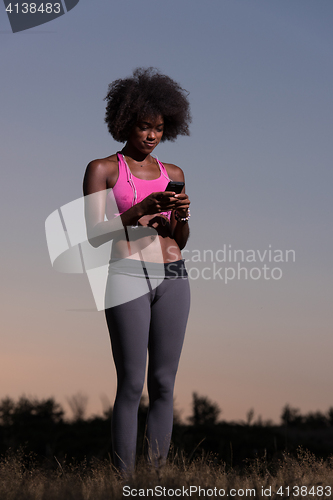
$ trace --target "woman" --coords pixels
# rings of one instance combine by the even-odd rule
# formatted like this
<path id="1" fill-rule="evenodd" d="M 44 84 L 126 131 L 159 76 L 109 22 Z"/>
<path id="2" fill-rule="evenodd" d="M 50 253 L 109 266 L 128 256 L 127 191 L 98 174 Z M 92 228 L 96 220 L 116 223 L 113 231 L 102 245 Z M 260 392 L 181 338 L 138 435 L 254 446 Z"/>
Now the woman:
<path id="1" fill-rule="evenodd" d="M 105 311 L 117 374 L 117 393 L 112 414 L 112 439 L 115 465 L 124 473 L 134 471 L 137 430 L 137 414 L 144 383 L 147 354 L 149 350 L 148 380 L 149 406 L 146 435 L 148 440 L 150 461 L 155 465 L 164 464 L 169 449 L 173 417 L 173 389 L 188 316 L 190 299 L 188 279 L 181 253 L 189 235 L 189 200 L 184 186 L 180 194 L 165 190 L 170 180 L 184 183 L 184 174 L 180 168 L 172 164 L 163 164 L 151 155 L 160 141 L 173 140 L 179 135 L 189 135 L 188 126 L 191 120 L 186 92 L 174 81 L 151 68 L 146 69 L 138 68 L 130 78 L 118 80 L 110 84 L 106 98 L 107 104 L 105 120 L 113 139 L 126 143 L 121 152 L 89 163 L 84 177 L 84 191 L 86 203 L 86 219 L 88 239 L 94 247 L 112 239 L 112 251 L 109 274 L 105 297 Z M 117 210 L 112 208 L 112 200 L 116 201 Z"/>

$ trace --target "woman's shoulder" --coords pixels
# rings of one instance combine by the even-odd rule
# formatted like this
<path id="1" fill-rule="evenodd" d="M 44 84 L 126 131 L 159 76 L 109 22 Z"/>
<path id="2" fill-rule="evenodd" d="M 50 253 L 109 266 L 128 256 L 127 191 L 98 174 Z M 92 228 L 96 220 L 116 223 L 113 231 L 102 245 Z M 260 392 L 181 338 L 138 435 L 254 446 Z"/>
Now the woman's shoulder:
<path id="1" fill-rule="evenodd" d="M 118 167 L 118 161 L 117 154 L 114 154 L 104 158 L 95 159 L 89 162 L 87 166 L 87 170 L 96 171 L 106 171 L 109 169 L 114 169 Z"/>
<path id="2" fill-rule="evenodd" d="M 179 167 L 173 164 L 167 163 L 162 162 L 170 178 L 172 178 L 172 180 L 179 181 L 183 181 L 184 179 L 184 175 L 183 170 Z"/>
<path id="3" fill-rule="evenodd" d="M 118 173 L 118 161 L 117 154 L 114 154 L 104 158 L 95 159 L 89 162 L 86 168 L 84 179 L 84 185 L 88 183 L 92 180 L 97 183 L 107 187 L 112 187 L 117 179 Z"/>

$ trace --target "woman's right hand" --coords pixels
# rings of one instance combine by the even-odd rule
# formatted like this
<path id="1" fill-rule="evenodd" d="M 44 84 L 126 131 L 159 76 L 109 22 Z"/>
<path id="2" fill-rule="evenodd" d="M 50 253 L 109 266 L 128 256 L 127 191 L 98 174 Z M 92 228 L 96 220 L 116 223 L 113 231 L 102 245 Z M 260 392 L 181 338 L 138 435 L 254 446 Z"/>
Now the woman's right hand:
<path id="1" fill-rule="evenodd" d="M 167 192 L 154 192 L 149 195 L 137 204 L 141 211 L 143 215 L 153 215 L 157 213 L 165 212 L 173 210 L 175 207 L 175 205 L 178 200 L 174 197 L 174 193 L 169 191 Z"/>

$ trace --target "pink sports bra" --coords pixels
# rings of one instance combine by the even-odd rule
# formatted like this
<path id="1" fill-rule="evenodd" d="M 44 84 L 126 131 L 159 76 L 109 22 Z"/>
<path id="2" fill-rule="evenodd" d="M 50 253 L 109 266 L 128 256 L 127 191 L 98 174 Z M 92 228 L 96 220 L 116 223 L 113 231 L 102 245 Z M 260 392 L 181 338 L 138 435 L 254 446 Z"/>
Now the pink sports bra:
<path id="1" fill-rule="evenodd" d="M 157 159 L 160 170 L 160 175 L 157 179 L 145 180 L 135 177 L 131 172 L 124 157 L 121 153 L 117 153 L 119 169 L 119 174 L 115 185 L 111 191 L 112 192 L 117 204 L 119 213 L 114 213 L 113 205 L 108 195 L 106 199 L 106 215 L 109 220 L 121 214 L 129 209 L 136 204 L 140 202 L 151 193 L 155 192 L 164 191 L 167 185 L 170 180 L 164 165 Z M 161 212 L 160 215 L 165 215 L 170 221 L 171 211 L 167 212 Z"/>

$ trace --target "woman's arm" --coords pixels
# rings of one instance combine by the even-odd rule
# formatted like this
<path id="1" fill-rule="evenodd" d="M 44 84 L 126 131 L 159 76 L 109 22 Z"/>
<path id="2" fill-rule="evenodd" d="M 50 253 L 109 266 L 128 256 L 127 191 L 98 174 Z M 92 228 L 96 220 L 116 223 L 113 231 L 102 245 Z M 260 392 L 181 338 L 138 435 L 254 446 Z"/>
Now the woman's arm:
<path id="1" fill-rule="evenodd" d="M 178 198 L 175 209 L 173 210 L 170 222 L 173 237 L 181 250 L 185 247 L 185 246 L 189 237 L 189 226 L 188 221 L 177 221 L 175 217 L 175 210 L 177 210 L 178 214 L 182 218 L 187 216 L 190 203 L 189 197 L 185 194 L 185 185 L 183 189 L 179 195 L 175 195 L 176 198 Z M 174 165 L 165 165 L 168 172 L 169 176 L 172 180 L 177 181 L 185 182 L 184 174 L 182 170 L 178 167 Z"/>
<path id="2" fill-rule="evenodd" d="M 174 224 L 173 237 L 176 242 L 181 250 L 184 248 L 188 240 L 190 231 L 189 230 L 189 226 L 188 221 L 176 221 L 176 220 L 173 213 L 172 215 L 171 224 Z"/>

